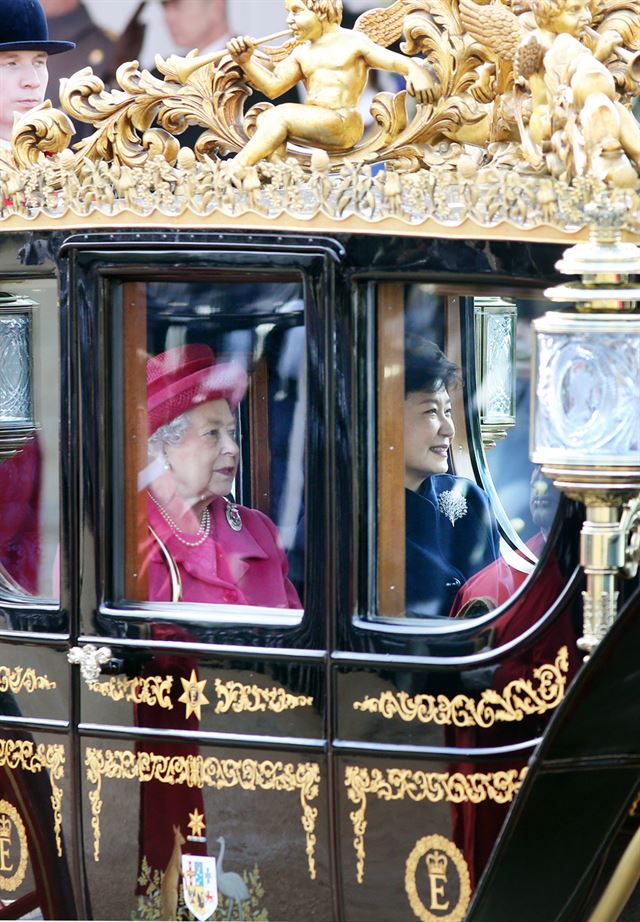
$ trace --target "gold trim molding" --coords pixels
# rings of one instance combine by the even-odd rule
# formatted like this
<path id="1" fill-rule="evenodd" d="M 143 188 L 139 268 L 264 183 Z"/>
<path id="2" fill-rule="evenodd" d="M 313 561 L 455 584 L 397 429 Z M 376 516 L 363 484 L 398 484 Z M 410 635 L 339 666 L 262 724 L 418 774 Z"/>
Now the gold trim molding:
<path id="1" fill-rule="evenodd" d="M 363 883 L 366 853 L 364 839 L 367 826 L 366 813 L 368 796 L 373 796 L 388 802 L 408 798 L 416 802 L 427 800 L 433 803 L 444 801 L 454 803 L 470 802 L 476 804 L 489 800 L 499 804 L 509 803 L 515 796 L 526 773 L 526 768 L 506 770 L 488 773 L 438 772 L 394 768 L 386 769 L 346 766 L 344 781 L 349 801 L 357 807 L 349 814 L 353 827 L 353 843 L 356 856 L 356 874 L 358 883 Z"/>
<path id="2" fill-rule="evenodd" d="M 462 853 L 453 842 L 438 834 L 434 834 L 418 840 L 407 860 L 405 871 L 405 888 L 411 908 L 418 919 L 422 922 L 463 922 L 471 897 L 471 885 L 468 867 Z M 427 909 L 418 892 L 416 877 L 419 862 L 424 857 L 429 877 L 434 879 L 431 883 L 431 894 L 436 905 L 430 907 L 437 910 L 436 914 Z M 459 882 L 459 895 L 456 905 L 450 909 L 450 901 L 446 901 L 443 884 L 447 883 L 449 862 L 453 864 L 458 874 Z"/>
<path id="3" fill-rule="evenodd" d="M 48 770 L 51 787 L 51 803 L 53 811 L 56 846 L 58 856 L 62 858 L 62 817 L 61 813 L 63 792 L 59 784 L 64 776 L 65 755 L 64 744 L 36 744 L 31 740 L 0 739 L 0 766 L 15 770 L 19 769 L 27 772 L 36 773 Z"/>
<path id="4" fill-rule="evenodd" d="M 295 695 L 280 686 L 264 687 L 233 681 L 224 682 L 216 678 L 213 686 L 218 700 L 213 710 L 214 714 L 235 713 L 251 713 L 268 711 L 278 713 L 295 708 L 312 706 L 314 700 L 312 696 Z M 174 705 L 171 695 L 174 676 L 154 676 L 129 678 L 122 676 L 115 676 L 103 681 L 95 682 L 89 685 L 90 690 L 115 702 L 124 701 L 172 710 Z M 198 683 L 194 674 L 191 681 L 204 686 L 204 682 Z M 202 704 L 209 702 L 206 698 Z M 190 683 L 186 683 L 187 690 Z"/>
<path id="5" fill-rule="evenodd" d="M 89 792 L 91 808 L 91 824 L 94 835 L 94 861 L 100 861 L 102 794 L 102 779 L 136 780 L 141 783 L 156 781 L 171 785 L 185 785 L 198 788 L 212 787 L 218 790 L 235 787 L 248 791 L 275 791 L 298 792 L 302 809 L 301 821 L 305 836 L 309 875 L 312 880 L 316 879 L 315 847 L 317 839 L 314 829 L 319 810 L 311 804 L 318 797 L 321 774 L 319 763 L 304 762 L 296 764 L 269 760 L 259 762 L 254 759 L 222 759 L 198 755 L 178 756 L 163 756 L 148 752 L 136 752 L 86 747 L 85 756 L 88 783 L 94 786 Z"/>
<path id="6" fill-rule="evenodd" d="M 55 681 L 49 679 L 47 675 L 39 675 L 33 667 L 27 667 L 17 666 L 13 668 L 5 666 L 0 666 L 0 692 L 4 693 L 9 692 L 16 694 L 23 691 L 27 693 L 31 693 L 42 690 L 49 690 L 54 689 L 58 686 Z"/>
<path id="7" fill-rule="evenodd" d="M 173 676 L 159 676 L 137 677 L 128 679 L 123 676 L 112 676 L 108 680 L 90 683 L 88 687 L 94 692 L 110 699 L 115 702 L 124 701 L 151 706 L 158 706 L 165 709 L 173 709 L 173 704 L 170 694 L 173 683 Z"/>
<path id="8" fill-rule="evenodd" d="M 450 698 L 441 694 L 437 695 L 423 694 L 412 696 L 405 692 L 384 691 L 376 698 L 367 696 L 362 700 L 353 702 L 353 709 L 379 715 L 387 720 L 397 717 L 406 722 L 416 721 L 447 726 L 488 728 L 499 722 L 518 722 L 531 715 L 540 715 L 557 707 L 564 697 L 569 664 L 567 647 L 563 646 L 558 652 L 554 663 L 542 665 L 534 669 L 533 679 L 515 679 L 509 682 L 501 692 L 491 689 L 485 689 L 478 700 L 462 693 Z"/>
<path id="9" fill-rule="evenodd" d="M 283 687 L 261 687 L 257 685 L 247 685 L 234 681 L 223 682 L 215 678 L 214 689 L 219 699 L 213 713 L 220 714 L 231 712 L 238 713 L 247 712 L 251 713 L 268 711 L 278 713 L 295 708 L 312 706 L 314 698 L 310 696 L 297 695 L 287 692 Z"/>

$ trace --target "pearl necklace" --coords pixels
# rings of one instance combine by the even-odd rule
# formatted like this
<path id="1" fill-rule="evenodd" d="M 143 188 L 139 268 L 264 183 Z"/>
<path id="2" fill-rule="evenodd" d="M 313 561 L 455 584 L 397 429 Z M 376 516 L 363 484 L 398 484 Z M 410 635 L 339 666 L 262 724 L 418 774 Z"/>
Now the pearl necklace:
<path id="1" fill-rule="evenodd" d="M 194 548 L 202 545 L 209 536 L 211 532 L 211 517 L 209 507 L 206 507 L 202 516 L 199 530 L 195 541 L 188 541 L 180 534 L 181 530 L 177 524 L 166 510 L 153 495 L 149 492 L 150 497 L 165 521 L 172 529 L 174 533 L 174 537 L 185 546 Z"/>

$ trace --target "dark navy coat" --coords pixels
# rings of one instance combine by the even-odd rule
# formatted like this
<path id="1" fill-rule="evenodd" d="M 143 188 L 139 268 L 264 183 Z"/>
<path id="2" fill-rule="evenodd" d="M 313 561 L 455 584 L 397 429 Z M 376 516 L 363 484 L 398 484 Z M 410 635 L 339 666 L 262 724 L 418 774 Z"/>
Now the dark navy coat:
<path id="1" fill-rule="evenodd" d="M 405 490 L 406 514 L 406 607 L 408 615 L 413 614 L 419 617 L 447 617 L 459 590 L 466 580 L 500 557 L 498 528 L 487 496 L 477 485 L 466 479 L 446 474 L 434 475 L 426 479 L 417 492 Z"/>

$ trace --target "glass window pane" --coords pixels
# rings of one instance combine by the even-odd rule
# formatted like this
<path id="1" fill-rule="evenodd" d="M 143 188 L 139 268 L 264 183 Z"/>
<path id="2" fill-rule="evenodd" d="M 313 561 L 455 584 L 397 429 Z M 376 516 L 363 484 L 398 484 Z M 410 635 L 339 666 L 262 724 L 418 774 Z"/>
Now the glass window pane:
<path id="1" fill-rule="evenodd" d="M 3 513 L 0 523 L 0 587 L 5 596 L 28 599 L 35 597 L 50 599 L 58 597 L 59 493 L 59 365 L 57 287 L 54 280 L 22 281 L 7 281 L 0 282 L 0 485 Z M 9 617 L 14 628 L 29 629 L 15 610 Z"/>
<path id="2" fill-rule="evenodd" d="M 509 600 L 532 572 L 552 524 L 559 497 L 554 488 L 528 460 L 529 392 L 529 335 L 531 321 L 546 303 L 496 296 L 466 297 L 462 305 L 474 320 L 473 368 L 461 368 L 460 296 L 437 294 L 432 286 L 383 283 L 376 288 L 376 361 L 377 551 L 376 611 L 380 616 L 438 620 L 483 615 Z"/>
<path id="3" fill-rule="evenodd" d="M 122 288 L 124 394 L 124 597 L 130 600 L 225 606 L 225 621 L 246 618 L 246 606 L 300 610 L 304 586 L 304 461 L 306 422 L 306 382 L 303 289 L 299 279 L 278 282 L 256 281 L 125 283 Z M 231 615 L 229 606 L 244 606 Z"/>

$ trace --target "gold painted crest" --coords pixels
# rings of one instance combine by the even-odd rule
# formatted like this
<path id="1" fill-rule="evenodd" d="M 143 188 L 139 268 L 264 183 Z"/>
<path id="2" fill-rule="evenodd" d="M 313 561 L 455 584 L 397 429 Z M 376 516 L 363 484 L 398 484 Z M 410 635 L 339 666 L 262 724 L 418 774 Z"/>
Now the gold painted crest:
<path id="1" fill-rule="evenodd" d="M 464 856 L 454 843 L 440 835 L 436 834 L 419 839 L 406 861 L 405 880 L 405 889 L 413 912 L 421 922 L 463 922 L 471 896 L 470 876 Z"/>
<path id="2" fill-rule="evenodd" d="M 25 826 L 17 809 L 10 803 L 3 799 L 0 803 L 0 891 L 12 892 L 18 889 L 25 879 L 28 863 L 28 846 Z"/>

